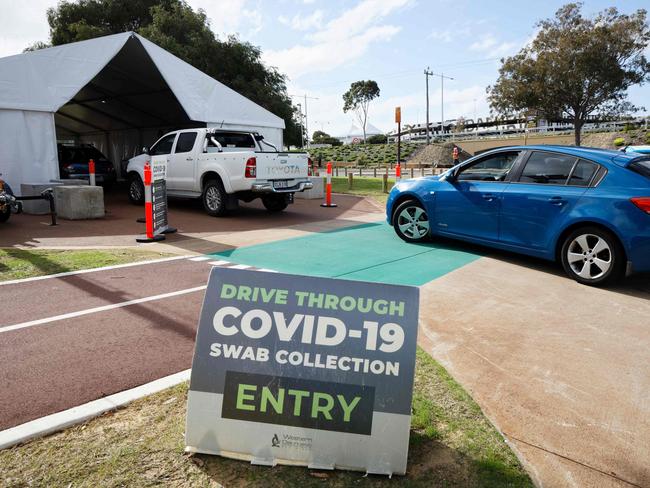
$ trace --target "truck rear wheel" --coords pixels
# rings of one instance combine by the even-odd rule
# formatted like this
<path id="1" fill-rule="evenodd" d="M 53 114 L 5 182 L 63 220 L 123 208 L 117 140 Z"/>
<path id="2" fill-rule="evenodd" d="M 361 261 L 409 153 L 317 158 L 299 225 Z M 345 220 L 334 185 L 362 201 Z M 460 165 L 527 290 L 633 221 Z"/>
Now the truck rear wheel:
<path id="1" fill-rule="evenodd" d="M 284 195 L 280 194 L 276 194 L 272 195 L 269 195 L 262 197 L 263 204 L 268 211 L 273 212 L 280 212 L 284 210 L 288 205 L 287 199 Z"/>
<path id="2" fill-rule="evenodd" d="M 222 184 L 219 180 L 210 180 L 205 183 L 202 195 L 202 200 L 205 211 L 212 216 L 223 216 L 226 212 L 226 200 L 227 196 Z"/>

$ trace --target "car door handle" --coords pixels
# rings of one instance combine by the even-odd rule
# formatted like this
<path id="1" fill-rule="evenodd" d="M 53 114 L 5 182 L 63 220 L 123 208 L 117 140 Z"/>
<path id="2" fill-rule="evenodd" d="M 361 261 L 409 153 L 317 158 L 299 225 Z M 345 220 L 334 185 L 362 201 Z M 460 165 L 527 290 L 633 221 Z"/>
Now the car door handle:
<path id="1" fill-rule="evenodd" d="M 488 201 L 492 201 L 496 198 L 494 194 L 484 194 L 483 193 L 482 198 Z"/>
<path id="2" fill-rule="evenodd" d="M 193 158 L 192 157 L 188 157 L 187 159 L 186 157 L 186 161 L 193 161 Z"/>
<path id="3" fill-rule="evenodd" d="M 559 206 L 565 205 L 566 201 L 563 197 L 558 196 L 554 196 L 554 197 L 549 198 L 549 202 L 554 205 Z"/>

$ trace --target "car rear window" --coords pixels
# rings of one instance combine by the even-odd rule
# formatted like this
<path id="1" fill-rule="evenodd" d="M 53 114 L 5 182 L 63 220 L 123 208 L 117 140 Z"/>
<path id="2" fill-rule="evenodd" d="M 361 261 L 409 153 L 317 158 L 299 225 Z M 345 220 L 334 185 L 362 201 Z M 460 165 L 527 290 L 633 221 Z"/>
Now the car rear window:
<path id="1" fill-rule="evenodd" d="M 568 179 L 576 160 L 575 156 L 553 153 L 537 152 L 533 152 L 526 163 L 519 181 L 527 183 L 565 185 Z"/>
<path id="2" fill-rule="evenodd" d="M 98 161 L 107 159 L 100 151 L 93 147 L 69 147 L 64 146 L 60 152 L 60 156 L 59 158 L 61 163 L 70 164 L 81 164 L 88 163 L 90 159 Z"/>
<path id="3" fill-rule="evenodd" d="M 598 165 L 584 160 L 580 160 L 576 166 L 572 174 L 568 184 L 572 186 L 588 186 L 598 168 Z"/>
<path id="4" fill-rule="evenodd" d="M 645 160 L 640 160 L 634 161 L 629 165 L 629 169 L 650 179 L 650 159 Z"/>
<path id="5" fill-rule="evenodd" d="M 252 136 L 246 133 L 238 133 L 218 132 L 213 136 L 223 148 L 255 148 L 255 142 Z M 215 146 L 209 140 L 209 147 Z"/>

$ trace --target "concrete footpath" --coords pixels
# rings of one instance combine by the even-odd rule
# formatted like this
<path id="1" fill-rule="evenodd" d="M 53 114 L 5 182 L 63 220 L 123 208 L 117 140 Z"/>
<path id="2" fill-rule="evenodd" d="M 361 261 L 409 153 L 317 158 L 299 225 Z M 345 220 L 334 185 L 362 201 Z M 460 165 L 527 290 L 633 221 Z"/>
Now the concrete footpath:
<path id="1" fill-rule="evenodd" d="M 649 487 L 650 482 L 650 282 L 647 277 L 632 278 L 617 289 L 599 289 L 582 286 L 564 277 L 555 266 L 502 254 L 496 258 L 483 258 L 423 286 L 421 290 L 421 337 L 427 350 L 466 388 L 519 454 L 534 478 L 545 487 Z"/>

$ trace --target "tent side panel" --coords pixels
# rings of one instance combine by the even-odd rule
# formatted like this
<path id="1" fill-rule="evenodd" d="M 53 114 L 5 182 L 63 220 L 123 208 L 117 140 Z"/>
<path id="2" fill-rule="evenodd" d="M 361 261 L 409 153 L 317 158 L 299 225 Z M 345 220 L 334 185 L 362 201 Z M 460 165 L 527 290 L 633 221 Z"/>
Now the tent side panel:
<path id="1" fill-rule="evenodd" d="M 0 172 L 5 180 L 9 183 L 16 194 L 20 194 L 20 184 L 25 183 L 47 183 L 52 179 L 59 178 L 58 162 L 54 114 L 50 112 L 44 112 L 0 109 Z"/>

